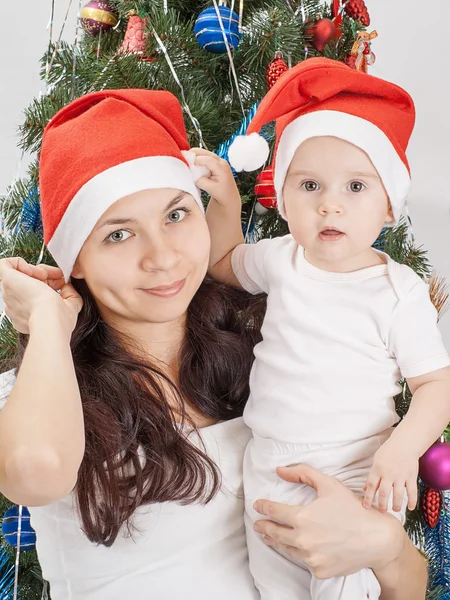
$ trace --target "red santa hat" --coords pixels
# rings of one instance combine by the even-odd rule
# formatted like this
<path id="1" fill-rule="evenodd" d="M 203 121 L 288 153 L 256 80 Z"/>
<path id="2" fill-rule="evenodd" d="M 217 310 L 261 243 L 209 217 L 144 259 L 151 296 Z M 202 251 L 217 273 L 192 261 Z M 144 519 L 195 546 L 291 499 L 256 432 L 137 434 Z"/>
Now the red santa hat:
<path id="1" fill-rule="evenodd" d="M 400 217 L 410 186 L 410 171 L 406 155 L 406 149 L 414 126 L 415 112 L 413 101 L 407 92 L 394 84 L 352 69 L 340 62 L 324 58 L 311 58 L 301 63 L 284 74 L 262 100 L 245 136 L 238 136 L 229 148 L 229 161 L 237 171 L 251 171 L 259 168 L 268 160 L 269 146 L 258 133 L 265 124 L 276 120 L 276 142 L 274 158 L 274 182 L 280 214 L 285 218 L 282 190 L 289 166 L 299 145 L 311 137 L 332 136 L 349 142 L 363 150 L 369 157 L 381 178 L 390 200 L 395 220 Z"/>
<path id="2" fill-rule="evenodd" d="M 59 111 L 48 125 L 44 133 L 40 162 L 40 191 L 45 243 L 68 280 L 79 252 L 100 217 L 110 206 L 123 197 L 145 189 L 172 188 L 182 190 L 192 195 L 203 210 L 199 191 L 194 182 L 206 172 L 194 166 L 195 156 L 190 152 L 181 107 L 177 99 L 170 92 L 130 89 L 126 90 L 107 90 L 86 95 L 76 100 Z"/>

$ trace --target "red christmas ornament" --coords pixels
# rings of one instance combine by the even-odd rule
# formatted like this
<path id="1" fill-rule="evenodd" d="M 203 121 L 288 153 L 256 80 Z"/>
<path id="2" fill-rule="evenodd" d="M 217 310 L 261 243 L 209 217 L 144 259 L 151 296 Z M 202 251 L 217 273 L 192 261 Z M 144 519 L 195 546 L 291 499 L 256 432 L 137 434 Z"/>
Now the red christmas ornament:
<path id="1" fill-rule="evenodd" d="M 143 61 L 153 61 L 154 59 L 145 57 L 146 41 L 147 36 L 145 28 L 145 21 L 140 16 L 134 15 L 129 19 L 124 39 L 119 52 L 126 54 L 135 54 L 141 57 Z"/>
<path id="2" fill-rule="evenodd" d="M 342 35 L 342 26 L 343 20 L 342 11 L 340 11 L 341 5 L 341 0 L 333 0 L 332 9 L 333 22 L 334 22 L 336 29 L 335 35 L 334 36 L 334 40 L 338 41 Z"/>
<path id="3" fill-rule="evenodd" d="M 364 26 L 368 27 L 370 24 L 370 17 L 364 0 L 349 0 L 345 5 L 345 10 L 348 15 L 352 18 L 361 22 Z"/>
<path id="4" fill-rule="evenodd" d="M 422 512 L 425 521 L 430 528 L 434 528 L 437 526 L 442 508 L 443 503 L 442 494 L 438 491 L 431 488 L 426 488 L 422 496 L 422 500 L 421 504 Z"/>
<path id="5" fill-rule="evenodd" d="M 277 51 L 275 55 L 275 59 L 270 62 L 267 69 L 266 74 L 266 82 L 269 89 L 274 85 L 277 81 L 288 69 L 287 63 L 283 60 L 281 52 Z"/>
<path id="6" fill-rule="evenodd" d="M 273 180 L 273 166 L 269 166 L 264 169 L 261 172 L 257 177 L 254 191 L 258 201 L 263 207 L 275 209 L 277 206 L 276 193 Z"/>
<path id="7" fill-rule="evenodd" d="M 305 34 L 312 35 L 312 44 L 318 52 L 322 52 L 325 47 L 334 37 L 336 33 L 336 27 L 333 21 L 327 18 L 323 18 L 313 24 L 309 29 L 305 30 Z"/>
<path id="8" fill-rule="evenodd" d="M 350 54 L 347 54 L 344 59 L 345 64 L 351 68 L 355 70 L 356 70 L 356 57 Z"/>

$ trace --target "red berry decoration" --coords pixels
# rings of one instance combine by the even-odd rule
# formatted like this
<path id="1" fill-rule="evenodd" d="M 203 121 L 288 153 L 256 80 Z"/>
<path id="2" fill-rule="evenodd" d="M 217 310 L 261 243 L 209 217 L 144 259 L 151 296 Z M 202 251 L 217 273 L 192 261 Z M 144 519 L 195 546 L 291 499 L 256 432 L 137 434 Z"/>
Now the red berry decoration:
<path id="1" fill-rule="evenodd" d="M 348 15 L 352 18 L 361 22 L 364 26 L 368 27 L 370 24 L 370 17 L 366 6 L 364 0 L 349 0 L 345 5 L 345 10 Z"/>
<path id="2" fill-rule="evenodd" d="M 275 55 L 275 59 L 270 62 L 267 69 L 266 74 L 266 82 L 269 89 L 273 86 L 284 73 L 288 70 L 288 66 L 282 57 L 282 53 L 278 50 Z"/>
<path id="3" fill-rule="evenodd" d="M 422 509 L 422 513 L 425 521 L 430 528 L 434 528 L 437 526 L 442 508 L 443 502 L 441 492 L 427 487 L 423 493 L 421 505 Z"/>
<path id="4" fill-rule="evenodd" d="M 254 191 L 258 201 L 263 207 L 273 209 L 277 207 L 276 193 L 273 180 L 273 166 L 269 166 L 264 169 L 261 172 L 257 177 Z"/>
<path id="5" fill-rule="evenodd" d="M 363 26 L 368 27 L 370 24 L 370 17 L 368 11 L 365 12 L 365 13 L 361 15 L 359 19 Z"/>

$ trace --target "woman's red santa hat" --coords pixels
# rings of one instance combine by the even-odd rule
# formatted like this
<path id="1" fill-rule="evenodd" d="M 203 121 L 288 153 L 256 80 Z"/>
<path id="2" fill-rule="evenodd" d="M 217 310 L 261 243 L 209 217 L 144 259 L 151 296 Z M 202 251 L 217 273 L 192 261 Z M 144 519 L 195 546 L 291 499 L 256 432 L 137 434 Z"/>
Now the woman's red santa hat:
<path id="1" fill-rule="evenodd" d="M 274 158 L 274 181 L 279 212 L 285 218 L 282 190 L 289 166 L 299 145 L 309 138 L 323 136 L 332 136 L 349 142 L 363 150 L 371 160 L 383 183 L 390 200 L 395 220 L 400 217 L 410 186 L 410 171 L 406 155 L 406 149 L 414 126 L 415 116 L 414 104 L 409 94 L 398 86 L 367 74 L 352 69 L 340 62 L 324 58 L 311 58 L 301 63 L 284 74 L 262 100 L 245 136 L 238 136 L 229 148 L 229 161 L 237 171 L 251 171 L 262 167 L 269 155 L 269 146 L 258 133 L 265 124 L 276 121 L 276 142 Z"/>
<path id="2" fill-rule="evenodd" d="M 169 188 L 182 190 L 192 195 L 203 210 L 199 191 L 195 183 L 201 176 L 210 173 L 194 166 L 195 156 L 190 152 L 181 107 L 176 97 L 167 91 L 131 90 L 107 90 L 86 95 L 69 104 L 56 114 L 45 129 L 40 160 L 40 192 L 45 242 L 68 281 L 79 252 L 101 215 L 118 200 L 126 196 L 146 189 Z"/>

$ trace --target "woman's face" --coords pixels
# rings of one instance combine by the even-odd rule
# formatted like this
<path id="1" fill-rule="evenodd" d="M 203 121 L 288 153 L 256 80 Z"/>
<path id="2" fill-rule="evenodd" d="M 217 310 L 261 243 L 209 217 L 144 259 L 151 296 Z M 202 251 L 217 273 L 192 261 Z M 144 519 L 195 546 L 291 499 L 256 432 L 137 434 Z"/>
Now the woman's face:
<path id="1" fill-rule="evenodd" d="M 123 198 L 110 207 L 101 217 L 83 246 L 75 265 L 72 276 L 86 281 L 104 319 L 119 328 L 122 324 L 128 329 L 132 323 L 169 323 L 183 316 L 206 274 L 210 249 L 210 237 L 205 218 L 198 204 L 189 194 L 172 189 L 158 189 L 138 192 Z"/>

